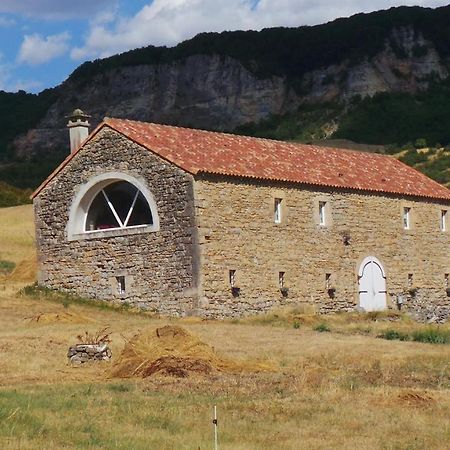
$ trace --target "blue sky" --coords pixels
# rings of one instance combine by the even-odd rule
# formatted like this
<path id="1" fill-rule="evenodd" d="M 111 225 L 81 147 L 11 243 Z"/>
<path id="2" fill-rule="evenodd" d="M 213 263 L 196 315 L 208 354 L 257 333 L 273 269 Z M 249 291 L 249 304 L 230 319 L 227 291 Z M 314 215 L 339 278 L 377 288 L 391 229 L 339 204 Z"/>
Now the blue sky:
<path id="1" fill-rule="evenodd" d="M 31 92 L 39 92 L 46 88 L 56 86 L 69 76 L 72 71 L 84 61 L 108 56 L 134 48 L 150 45 L 164 45 L 171 46 L 202 31 L 217 31 L 243 29 L 260 29 L 266 27 L 312 25 L 361 12 L 367 12 L 402 5 L 416 5 L 430 7 L 445 6 L 448 1 L 430 0 L 277 0 L 0 0 L 0 90 L 14 92 L 21 89 Z"/>

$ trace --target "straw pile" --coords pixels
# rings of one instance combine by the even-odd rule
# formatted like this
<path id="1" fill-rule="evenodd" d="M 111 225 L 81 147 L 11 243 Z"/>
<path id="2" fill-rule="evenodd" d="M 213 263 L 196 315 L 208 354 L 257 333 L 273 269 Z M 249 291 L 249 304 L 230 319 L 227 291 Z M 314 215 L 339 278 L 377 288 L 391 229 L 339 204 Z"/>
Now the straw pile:
<path id="1" fill-rule="evenodd" d="M 216 372 L 238 372 L 244 370 L 264 370 L 268 368 L 258 365 L 243 365 L 218 357 L 212 348 L 184 329 L 178 326 L 165 326 L 139 334 L 127 342 L 113 370 L 113 376 L 124 378 L 135 376 L 148 377 L 157 374 L 179 377 L 187 377 L 192 374 L 201 374 L 206 375 Z"/>

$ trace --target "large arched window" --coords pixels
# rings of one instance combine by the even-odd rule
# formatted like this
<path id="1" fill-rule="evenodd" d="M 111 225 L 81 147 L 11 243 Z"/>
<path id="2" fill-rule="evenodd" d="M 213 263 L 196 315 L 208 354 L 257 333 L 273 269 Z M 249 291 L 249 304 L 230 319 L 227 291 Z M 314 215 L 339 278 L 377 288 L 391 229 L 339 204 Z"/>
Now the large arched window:
<path id="1" fill-rule="evenodd" d="M 85 231 L 90 231 L 119 228 L 126 228 L 134 226 L 153 225 L 153 219 L 150 207 L 142 193 L 136 186 L 126 181 L 116 181 L 101 189 L 94 198 L 88 210 L 85 226 Z"/>
<path id="2" fill-rule="evenodd" d="M 125 174 L 109 173 L 95 177 L 83 186 L 73 202 L 69 218 L 68 231 L 69 240 L 91 238 L 159 230 L 159 221 L 156 209 L 156 205 L 152 195 L 143 182 Z"/>

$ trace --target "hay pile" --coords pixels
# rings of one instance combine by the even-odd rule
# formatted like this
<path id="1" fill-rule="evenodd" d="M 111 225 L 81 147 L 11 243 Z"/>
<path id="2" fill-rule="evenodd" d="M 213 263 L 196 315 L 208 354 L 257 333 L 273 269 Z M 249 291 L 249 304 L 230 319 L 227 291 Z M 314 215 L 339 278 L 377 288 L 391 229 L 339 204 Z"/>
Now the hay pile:
<path id="1" fill-rule="evenodd" d="M 239 372 L 245 370 L 267 370 L 267 367 L 259 364 L 240 364 L 219 357 L 212 348 L 184 329 L 178 326 L 166 326 L 150 330 L 146 332 L 139 334 L 127 342 L 113 370 L 113 376 L 124 378 L 135 376 L 148 377 L 157 374 L 179 377 L 187 377 L 192 374 L 201 374 L 206 375 L 216 372 Z"/>

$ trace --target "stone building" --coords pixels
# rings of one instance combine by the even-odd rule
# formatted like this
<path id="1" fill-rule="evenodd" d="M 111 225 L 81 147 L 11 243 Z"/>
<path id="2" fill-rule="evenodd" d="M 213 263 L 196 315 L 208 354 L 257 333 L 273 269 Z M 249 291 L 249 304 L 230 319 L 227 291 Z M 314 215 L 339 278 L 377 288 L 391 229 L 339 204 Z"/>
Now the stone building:
<path id="1" fill-rule="evenodd" d="M 106 119 L 88 137 L 86 117 L 78 110 L 69 123 L 73 148 L 70 155 L 33 194 L 39 265 L 39 283 L 47 287 L 71 291 L 87 297 L 127 303 L 168 315 L 196 314 L 211 317 L 222 317 L 261 312 L 282 304 L 312 303 L 321 311 L 375 310 L 402 307 L 416 312 L 420 318 L 443 320 L 450 315 L 450 191 L 422 174 L 389 156 L 290 143 L 117 119 Z"/>

